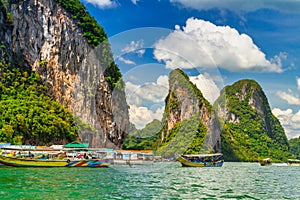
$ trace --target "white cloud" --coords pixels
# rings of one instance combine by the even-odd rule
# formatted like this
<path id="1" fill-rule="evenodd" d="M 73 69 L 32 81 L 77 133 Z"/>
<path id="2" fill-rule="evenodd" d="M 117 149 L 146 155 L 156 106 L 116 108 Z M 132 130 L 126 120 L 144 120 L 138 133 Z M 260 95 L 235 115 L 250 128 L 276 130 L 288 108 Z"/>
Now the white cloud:
<path id="1" fill-rule="evenodd" d="M 146 107 L 139 107 L 135 105 L 130 105 L 129 116 L 130 116 L 130 120 L 134 125 L 135 123 L 136 128 L 140 129 L 144 127 L 145 127 L 145 125 L 149 123 L 155 119 L 161 120 L 164 111 L 164 107 L 157 108 L 154 112 Z"/>
<path id="2" fill-rule="evenodd" d="M 125 58 L 121 56 L 117 58 L 118 60 L 126 64 L 130 65 L 134 65 L 137 64 L 133 61 L 128 59 L 125 59 Z"/>
<path id="3" fill-rule="evenodd" d="M 132 53 L 136 54 L 140 57 L 142 57 L 145 52 L 145 49 L 143 49 L 144 44 L 143 40 L 138 40 L 140 41 L 131 41 L 129 45 L 128 43 L 121 51 L 123 54 L 123 55 L 118 57 L 117 59 L 122 62 L 129 65 L 135 65 L 136 63 L 134 61 L 127 59 L 124 58 L 124 55 Z"/>
<path id="4" fill-rule="evenodd" d="M 274 108 L 272 111 L 272 112 L 279 120 L 281 124 L 285 129 L 286 134 L 288 138 L 300 137 L 300 109 L 298 112 L 294 113 L 293 113 L 292 109 L 282 110 L 279 108 Z"/>
<path id="5" fill-rule="evenodd" d="M 179 67 L 184 68 L 193 68 L 197 67 L 208 68 L 213 68 L 220 67 L 229 71 L 240 72 L 256 71 L 257 72 L 282 72 L 281 59 L 285 58 L 286 54 L 282 53 L 269 60 L 266 59 L 266 55 L 254 44 L 252 39 L 247 34 L 239 34 L 237 30 L 228 26 L 217 26 L 207 21 L 193 18 L 189 18 L 186 22 L 186 26 L 181 29 L 178 25 L 174 28 L 176 29 L 166 37 L 158 41 L 155 45 L 154 56 L 159 61 L 165 62 L 168 68 L 175 68 Z"/>
<path id="6" fill-rule="evenodd" d="M 277 96 L 283 100 L 287 101 L 289 105 L 300 105 L 300 99 L 297 95 L 293 94 L 292 93 L 291 91 L 287 92 L 281 91 L 279 91 L 275 94 L 277 94 Z"/>
<path id="7" fill-rule="evenodd" d="M 138 90 L 140 86 L 134 84 L 130 82 L 126 82 L 126 89 L 125 87 L 126 95 L 126 99 L 128 104 L 133 105 L 137 105 L 137 106 L 141 105 L 142 100 L 140 96 L 136 94 L 133 93 Z"/>
<path id="8" fill-rule="evenodd" d="M 126 82 L 126 95 L 127 101 L 130 107 L 129 111 L 130 115 L 130 121 L 135 124 L 137 128 L 143 128 L 146 124 L 150 122 L 154 119 L 158 119 L 161 120 L 164 109 L 164 100 L 167 95 L 168 91 L 168 76 L 164 75 L 158 77 L 156 82 L 148 83 L 141 85 L 134 84 L 131 82 Z"/>
<path id="9" fill-rule="evenodd" d="M 297 87 L 299 91 L 300 89 L 300 78 L 296 78 L 297 83 Z"/>
<path id="10" fill-rule="evenodd" d="M 138 41 L 131 41 L 130 44 L 126 45 L 121 51 L 121 52 L 126 53 L 136 53 L 140 56 L 141 56 L 145 53 L 145 49 L 143 49 L 144 43 L 143 39 Z"/>
<path id="11" fill-rule="evenodd" d="M 201 10 L 206 10 L 215 8 L 232 10 L 233 11 L 246 11 L 248 12 L 258 10 L 264 8 L 279 10 L 284 12 L 288 12 L 295 13 L 299 12 L 300 6 L 300 1 L 298 0 L 262 0 L 257 0 L 245 1 L 241 2 L 241 0 L 228 0 L 224 1 L 220 0 L 170 0 L 170 2 L 174 3 L 178 3 L 186 7 Z"/>
<path id="12" fill-rule="evenodd" d="M 300 128 L 300 110 L 294 115 L 293 116 L 291 120 L 293 122 L 298 124 Z M 299 133 L 300 135 L 300 132 Z"/>
<path id="13" fill-rule="evenodd" d="M 100 8 L 111 8 L 117 6 L 117 3 L 113 0 L 83 0 L 84 2 L 92 4 Z"/>
<path id="14" fill-rule="evenodd" d="M 169 84 L 168 80 L 169 82 L 169 77 L 165 75 L 161 76 L 159 76 L 157 80 L 157 84 L 161 86 L 168 87 L 168 82 Z"/>
<path id="15" fill-rule="evenodd" d="M 127 102 L 132 105 L 141 105 L 141 103 L 146 101 L 156 103 L 162 103 L 167 95 L 168 91 L 168 77 L 166 76 L 159 76 L 156 83 L 153 82 L 145 83 L 142 85 L 138 85 L 134 84 L 131 82 L 126 82 L 126 90 Z"/>
<path id="16" fill-rule="evenodd" d="M 197 76 L 192 76 L 190 77 L 190 81 L 194 83 L 201 91 L 204 97 L 212 104 L 213 104 L 215 100 L 219 97 L 220 93 L 219 94 L 220 90 L 219 89 L 212 78 L 209 74 L 205 73 L 206 74 L 201 74 Z"/>

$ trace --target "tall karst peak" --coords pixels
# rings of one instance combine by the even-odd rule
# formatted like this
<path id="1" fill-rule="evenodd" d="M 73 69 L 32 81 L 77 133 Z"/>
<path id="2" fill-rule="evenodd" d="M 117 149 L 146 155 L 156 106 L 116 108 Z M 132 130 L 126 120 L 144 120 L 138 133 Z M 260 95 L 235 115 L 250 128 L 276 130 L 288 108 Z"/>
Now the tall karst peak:
<path id="1" fill-rule="evenodd" d="M 163 126 L 160 137 L 160 147 L 158 152 L 165 156 L 170 156 L 181 153 L 196 153 L 202 151 L 221 151 L 220 142 L 220 127 L 217 119 L 212 110 L 212 107 L 209 103 L 203 96 L 200 90 L 190 81 L 188 76 L 180 69 L 171 70 L 169 77 L 169 92 L 165 101 L 165 110 L 162 122 L 162 126 Z"/>
<path id="2" fill-rule="evenodd" d="M 222 145 L 224 153 L 227 157 L 228 160 L 235 160 L 254 161 L 264 157 L 271 157 L 275 159 L 282 160 L 287 155 L 288 147 L 287 139 L 284 130 L 279 121 L 272 113 L 266 96 L 261 86 L 256 81 L 247 79 L 238 81 L 230 86 L 226 86 L 221 92 L 220 96 L 215 102 L 214 107 L 218 115 L 224 122 L 223 126 L 224 126 L 222 134 Z M 266 149 L 273 149 L 271 151 Z"/>

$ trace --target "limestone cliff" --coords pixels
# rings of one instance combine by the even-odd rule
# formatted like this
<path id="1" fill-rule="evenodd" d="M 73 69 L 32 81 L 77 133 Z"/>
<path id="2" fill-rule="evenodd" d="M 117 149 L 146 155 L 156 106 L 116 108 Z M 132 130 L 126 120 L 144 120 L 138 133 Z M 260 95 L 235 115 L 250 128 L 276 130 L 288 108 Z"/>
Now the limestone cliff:
<path id="1" fill-rule="evenodd" d="M 214 107 L 220 118 L 224 120 L 222 136 L 222 146 L 223 152 L 227 160 L 240 161 L 238 160 L 249 161 L 256 161 L 261 158 L 268 157 L 279 160 L 284 160 L 288 154 L 288 142 L 284 130 L 279 121 L 272 113 L 266 96 L 259 84 L 253 80 L 241 80 L 230 86 L 226 86 L 221 92 L 221 96 L 215 102 Z"/>
<path id="2" fill-rule="evenodd" d="M 220 129 L 220 125 L 216 116 L 212 110 L 212 107 L 209 103 L 203 96 L 201 92 L 194 84 L 190 82 L 188 76 L 184 72 L 179 69 L 171 71 L 169 78 L 169 93 L 166 99 L 165 113 L 162 121 L 163 127 L 161 134 L 161 146 L 159 151 L 164 152 L 168 151 L 169 156 L 173 150 L 175 154 L 182 153 L 198 153 L 201 151 L 210 152 L 212 151 L 217 152 L 221 152 Z"/>
<path id="3" fill-rule="evenodd" d="M 114 65 L 108 42 L 104 41 L 96 47 L 90 44 L 85 35 L 83 28 L 78 26 L 78 20 L 56 0 L 26 0 L 22 1 L 10 0 L 0 14 L 0 39 L 4 42 L 11 61 L 14 65 L 24 68 L 28 70 L 38 72 L 44 83 L 48 88 L 48 94 L 54 99 L 62 104 L 77 116 L 94 128 L 95 132 L 84 131 L 79 135 L 83 142 L 89 142 L 92 147 L 107 146 L 111 147 L 114 145 L 121 148 L 127 131 L 127 125 L 129 124 L 128 107 L 125 99 L 125 95 L 122 89 L 123 83 L 119 81 L 119 87 L 112 87 L 106 80 L 106 69 L 112 64 Z"/>

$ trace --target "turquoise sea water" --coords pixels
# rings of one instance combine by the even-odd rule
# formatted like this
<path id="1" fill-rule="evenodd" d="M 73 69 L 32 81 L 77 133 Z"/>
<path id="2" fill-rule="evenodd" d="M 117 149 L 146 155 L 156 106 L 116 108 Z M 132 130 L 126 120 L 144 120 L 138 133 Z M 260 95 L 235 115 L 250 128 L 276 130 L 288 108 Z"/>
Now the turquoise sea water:
<path id="1" fill-rule="evenodd" d="M 173 162 L 169 163 L 156 163 L 150 166 L 112 166 L 108 168 L 24 168 L 0 167 L 0 198 L 3 199 L 300 199 L 300 167 L 280 166 L 261 167 L 258 163 L 225 163 L 222 168 L 182 168 L 178 162 Z"/>

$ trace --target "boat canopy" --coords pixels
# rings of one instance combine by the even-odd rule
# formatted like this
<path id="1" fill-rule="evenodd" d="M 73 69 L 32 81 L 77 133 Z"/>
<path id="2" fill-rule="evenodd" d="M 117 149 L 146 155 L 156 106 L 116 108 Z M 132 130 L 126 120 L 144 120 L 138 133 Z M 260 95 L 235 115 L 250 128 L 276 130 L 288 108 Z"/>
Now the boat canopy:
<path id="1" fill-rule="evenodd" d="M 271 159 L 269 158 L 266 158 L 261 160 L 265 161 L 271 161 Z"/>
<path id="2" fill-rule="evenodd" d="M 288 162 L 293 163 L 300 163 L 300 160 L 296 159 L 288 159 Z"/>
<path id="3" fill-rule="evenodd" d="M 224 154 L 220 153 L 217 153 L 213 154 L 194 154 L 182 155 L 185 157 L 212 157 L 221 156 Z"/>

